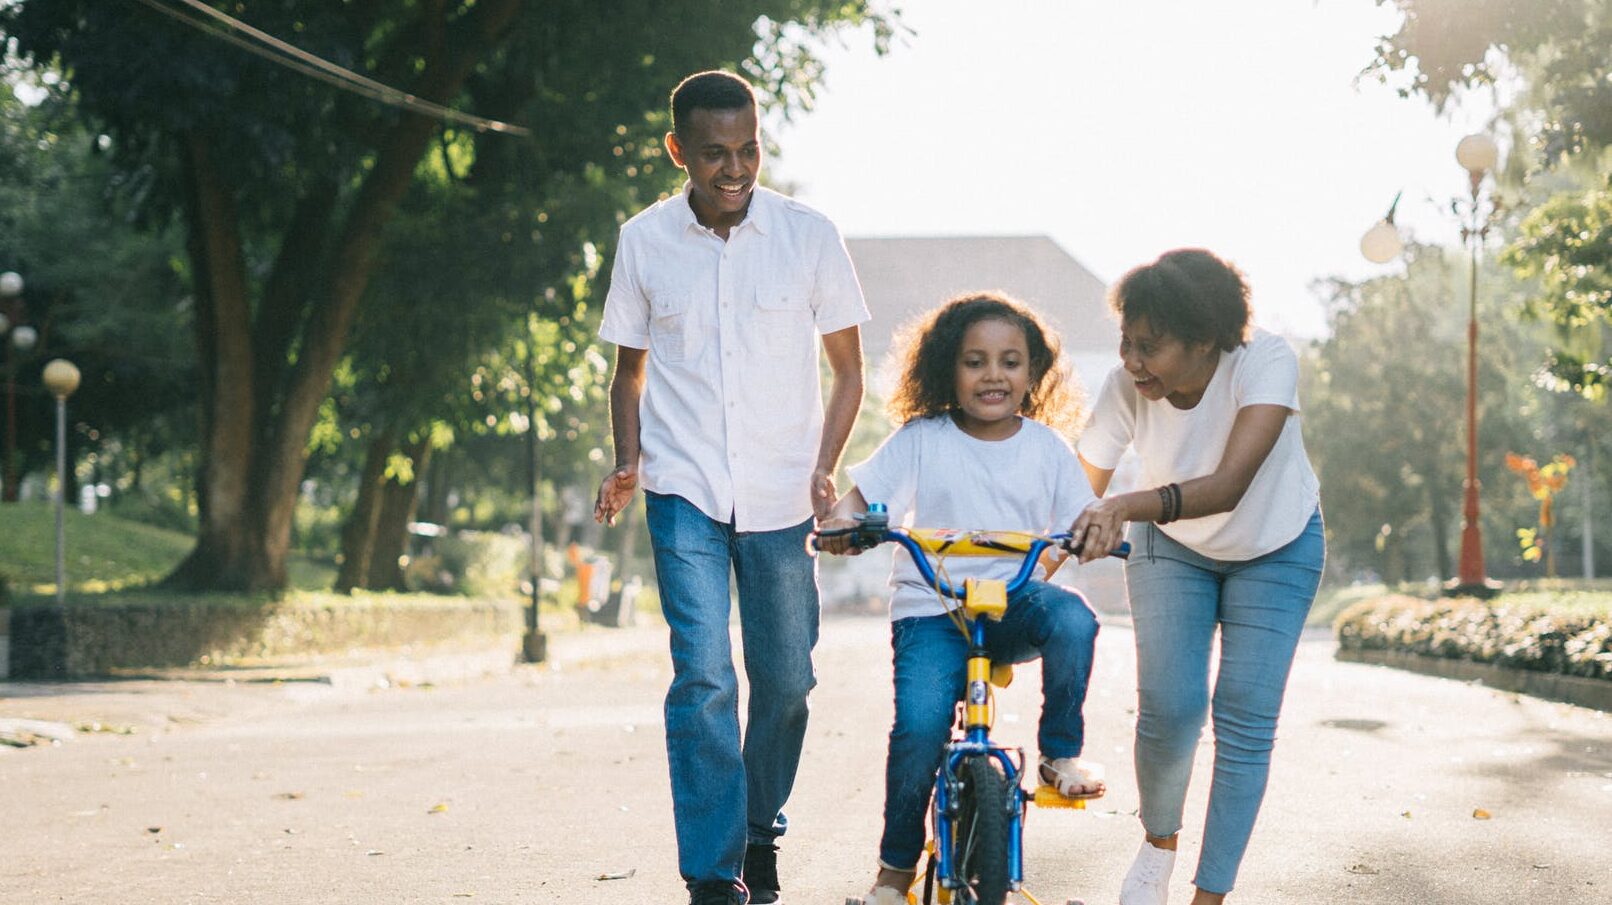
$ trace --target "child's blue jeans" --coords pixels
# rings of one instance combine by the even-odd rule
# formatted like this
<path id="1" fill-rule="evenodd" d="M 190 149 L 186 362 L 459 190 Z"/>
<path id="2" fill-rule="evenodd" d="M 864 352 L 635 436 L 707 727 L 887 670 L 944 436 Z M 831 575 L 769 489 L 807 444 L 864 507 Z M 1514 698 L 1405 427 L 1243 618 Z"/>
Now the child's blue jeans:
<path id="1" fill-rule="evenodd" d="M 1195 886 L 1207 892 L 1224 893 L 1231 891 L 1264 795 L 1278 716 L 1298 640 L 1318 587 L 1324 559 L 1323 523 L 1318 510 L 1299 537 L 1277 550 L 1249 561 L 1219 561 L 1202 556 L 1172 540 L 1151 524 L 1134 525 L 1130 539 L 1134 550 L 1125 568 L 1137 648 L 1139 699 L 1135 754 L 1141 820 L 1147 833 L 1164 838 L 1180 831 L 1185 796 L 1202 727 L 1212 708 L 1215 743 L 1214 771 Z M 1209 685 L 1211 653 L 1218 632 L 1220 651 L 1212 704 Z"/>
<path id="2" fill-rule="evenodd" d="M 884 828 L 879 857 L 882 864 L 897 869 L 913 869 L 917 864 L 925 843 L 925 819 L 935 779 L 954 720 L 955 705 L 964 691 L 969 642 L 947 615 L 899 619 L 892 624 L 896 716 L 890 735 L 887 765 Z M 1098 620 L 1078 592 L 1034 580 L 1011 597 L 1003 621 L 986 625 L 986 641 L 994 663 L 1021 663 L 1042 657 L 1043 705 L 1037 740 L 1041 755 L 1051 758 L 1079 756 L 1085 739 L 1082 709 L 1090 677 Z"/>

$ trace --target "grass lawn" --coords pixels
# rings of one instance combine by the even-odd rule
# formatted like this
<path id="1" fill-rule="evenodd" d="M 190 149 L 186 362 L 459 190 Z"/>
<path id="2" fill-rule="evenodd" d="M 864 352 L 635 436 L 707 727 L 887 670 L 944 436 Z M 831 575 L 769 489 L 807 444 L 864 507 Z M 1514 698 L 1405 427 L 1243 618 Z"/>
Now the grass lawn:
<path id="1" fill-rule="evenodd" d="M 95 594 L 152 584 L 168 574 L 194 546 L 194 538 L 189 534 L 121 518 L 105 510 L 88 516 L 71 507 L 65 512 L 66 564 L 69 592 Z M 7 581 L 14 595 L 55 593 L 55 529 L 53 504 L 47 502 L 29 501 L 0 505 L 0 577 Z M 287 567 L 292 588 L 313 590 L 332 587 L 336 572 L 333 565 L 294 555 Z"/>
<path id="2" fill-rule="evenodd" d="M 191 549 L 195 541 L 187 534 L 122 519 L 104 512 L 89 516 L 71 508 L 65 512 L 66 568 L 69 590 L 104 591 L 154 582 L 169 572 Z M 53 505 L 47 502 L 29 501 L 0 505 L 0 572 L 15 593 L 53 593 L 55 580 L 55 526 Z"/>

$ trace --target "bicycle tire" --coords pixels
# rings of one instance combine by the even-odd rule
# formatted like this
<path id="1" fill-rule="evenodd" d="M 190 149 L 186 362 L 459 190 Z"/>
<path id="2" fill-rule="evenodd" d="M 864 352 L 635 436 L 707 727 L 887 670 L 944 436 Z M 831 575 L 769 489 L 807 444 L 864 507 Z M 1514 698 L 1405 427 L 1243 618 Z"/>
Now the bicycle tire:
<path id="1" fill-rule="evenodd" d="M 961 901 L 970 905 L 1003 905 L 1009 890 L 1009 841 L 1010 799 L 1008 781 L 993 758 L 981 755 L 968 758 L 961 764 L 954 851 L 956 855 L 957 877 L 963 884 L 957 891 Z"/>

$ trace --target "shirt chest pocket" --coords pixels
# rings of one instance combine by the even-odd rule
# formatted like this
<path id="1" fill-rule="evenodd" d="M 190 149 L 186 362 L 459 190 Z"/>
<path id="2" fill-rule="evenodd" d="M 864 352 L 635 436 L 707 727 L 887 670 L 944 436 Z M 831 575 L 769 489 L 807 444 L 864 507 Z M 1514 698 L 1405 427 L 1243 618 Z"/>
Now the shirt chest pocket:
<path id="1" fill-rule="evenodd" d="M 687 318 L 692 296 L 687 291 L 663 290 L 654 293 L 651 298 L 650 339 L 651 352 L 663 360 L 669 362 L 681 362 L 688 356 Z"/>
<path id="2" fill-rule="evenodd" d="M 810 346 L 812 322 L 809 287 L 796 283 L 774 283 L 760 285 L 757 290 L 755 315 L 757 332 L 761 333 L 763 346 L 772 350 L 788 349 L 802 344 L 802 336 Z"/>

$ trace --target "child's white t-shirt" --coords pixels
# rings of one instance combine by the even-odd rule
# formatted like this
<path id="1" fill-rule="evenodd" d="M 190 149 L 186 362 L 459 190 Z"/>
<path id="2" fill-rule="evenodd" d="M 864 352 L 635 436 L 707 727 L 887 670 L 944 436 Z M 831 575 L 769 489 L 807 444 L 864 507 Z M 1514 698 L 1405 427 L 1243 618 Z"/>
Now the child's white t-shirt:
<path id="1" fill-rule="evenodd" d="M 1319 505 L 1319 484 L 1305 451 L 1300 428 L 1297 357 L 1285 340 L 1264 330 L 1255 330 L 1246 344 L 1230 352 L 1222 352 L 1215 372 L 1199 403 L 1191 409 L 1180 410 L 1166 400 L 1151 401 L 1141 398 L 1124 366 L 1114 368 L 1106 380 L 1079 444 L 1080 455 L 1097 468 L 1114 469 L 1128 444 L 1134 446 L 1140 460 L 1140 482 L 1144 489 L 1212 474 L 1222 459 L 1238 410 L 1247 405 L 1274 404 L 1291 410 L 1277 441 L 1236 507 L 1228 512 L 1159 525 L 1164 534 L 1204 556 L 1223 561 L 1246 561 L 1276 550 L 1298 537 Z"/>
<path id="2" fill-rule="evenodd" d="M 1095 496 L 1076 455 L 1065 440 L 1045 424 L 1021 417 L 1019 430 L 1008 439 L 989 441 L 970 437 L 945 415 L 912 420 L 892 434 L 868 460 L 850 468 L 848 472 L 867 502 L 887 505 L 891 524 L 916 527 L 1042 532 L 1064 532 Z M 943 614 L 947 608 L 924 581 L 906 550 L 895 548 L 891 580 L 890 619 Z M 943 561 L 950 582 L 958 588 L 966 578 L 1013 578 L 1022 561 L 1016 558 L 954 556 Z"/>

